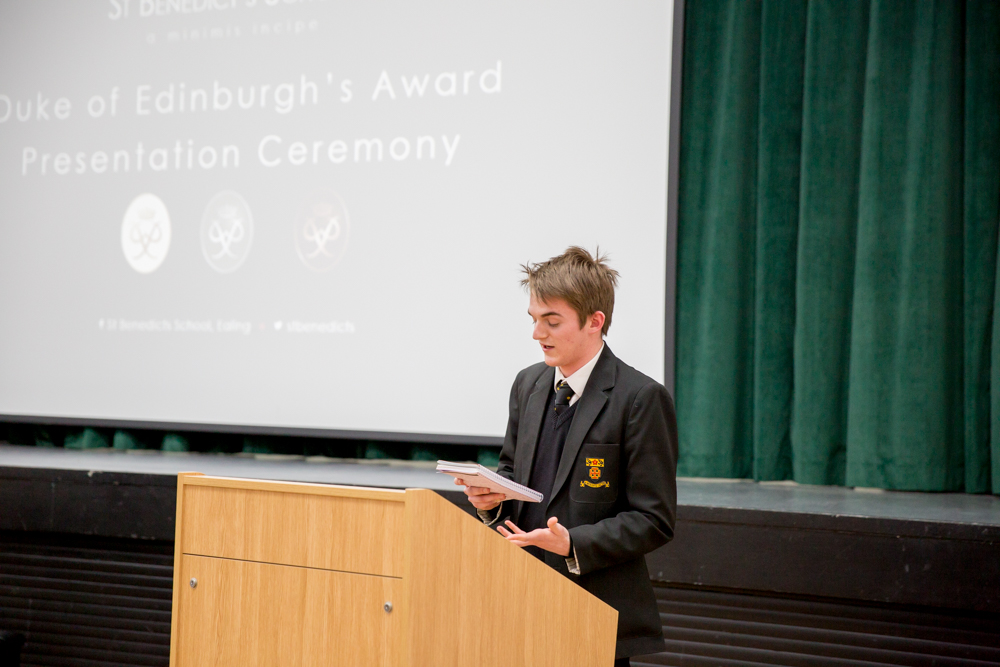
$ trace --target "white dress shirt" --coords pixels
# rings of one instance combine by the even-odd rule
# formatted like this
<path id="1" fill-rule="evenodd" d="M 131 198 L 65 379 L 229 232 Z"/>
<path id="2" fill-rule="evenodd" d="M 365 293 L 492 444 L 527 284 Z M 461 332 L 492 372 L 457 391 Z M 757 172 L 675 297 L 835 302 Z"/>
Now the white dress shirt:
<path id="1" fill-rule="evenodd" d="M 569 377 L 564 376 L 560 367 L 555 368 L 554 387 L 557 387 L 560 381 L 565 380 L 573 390 L 574 394 L 570 400 L 570 405 L 574 405 L 582 395 L 588 382 L 594 368 L 604 348 L 604 342 L 594 357 L 585 364 Z"/>

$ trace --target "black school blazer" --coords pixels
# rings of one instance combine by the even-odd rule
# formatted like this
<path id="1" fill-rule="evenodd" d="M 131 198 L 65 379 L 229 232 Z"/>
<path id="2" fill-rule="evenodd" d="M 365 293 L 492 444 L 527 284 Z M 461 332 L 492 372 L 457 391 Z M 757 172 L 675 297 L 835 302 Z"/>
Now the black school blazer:
<path id="1" fill-rule="evenodd" d="M 664 649 L 661 623 L 644 556 L 673 538 L 676 509 L 677 428 L 673 402 L 665 387 L 619 360 L 606 344 L 576 408 L 557 470 L 551 497 L 546 499 L 548 516 L 556 516 L 569 530 L 581 575 L 570 575 L 564 558 L 546 551 L 546 562 L 619 611 L 616 658 L 659 652 Z M 528 485 L 542 421 L 554 380 L 554 368 L 538 363 L 519 372 L 510 394 L 509 421 L 497 472 L 521 484 Z M 500 508 L 500 521 L 509 518 L 517 525 L 523 502 L 506 500 Z"/>

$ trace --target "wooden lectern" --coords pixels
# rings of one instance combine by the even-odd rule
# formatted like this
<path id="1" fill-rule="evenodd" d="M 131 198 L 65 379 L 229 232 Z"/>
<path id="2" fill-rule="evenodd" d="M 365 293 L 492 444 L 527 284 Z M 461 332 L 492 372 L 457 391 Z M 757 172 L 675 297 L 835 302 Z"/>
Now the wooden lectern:
<path id="1" fill-rule="evenodd" d="M 212 477 L 182 472 L 178 482 L 170 667 L 321 667 L 612 667 L 618 612 L 428 489 L 410 489 L 405 491 Z"/>

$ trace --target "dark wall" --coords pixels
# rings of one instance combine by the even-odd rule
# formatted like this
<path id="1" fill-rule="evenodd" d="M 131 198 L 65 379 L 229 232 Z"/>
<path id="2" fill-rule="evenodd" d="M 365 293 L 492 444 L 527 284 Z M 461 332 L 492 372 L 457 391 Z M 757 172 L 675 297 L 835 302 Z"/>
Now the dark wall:
<path id="1" fill-rule="evenodd" d="M 28 638 L 22 653 L 22 664 L 71 666 L 104 665 L 168 666 L 169 650 L 173 563 L 173 542 L 127 539 L 113 539 L 60 534 L 0 530 L 0 629 L 22 633 Z"/>

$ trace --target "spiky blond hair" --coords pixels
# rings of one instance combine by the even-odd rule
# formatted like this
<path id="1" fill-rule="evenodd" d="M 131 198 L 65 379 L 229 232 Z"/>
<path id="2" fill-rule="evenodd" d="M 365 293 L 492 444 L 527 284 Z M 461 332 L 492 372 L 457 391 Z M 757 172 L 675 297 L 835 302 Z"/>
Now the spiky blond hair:
<path id="1" fill-rule="evenodd" d="M 520 284 L 539 301 L 548 302 L 554 299 L 561 299 L 567 302 L 577 314 L 582 328 L 591 315 L 599 311 L 606 315 L 601 335 L 606 335 L 610 327 L 614 305 L 615 289 L 618 282 L 619 273 L 607 264 L 608 254 L 601 255 L 599 247 L 593 256 L 586 249 L 572 245 L 562 254 L 540 263 L 525 263 L 521 268 L 525 275 Z"/>

